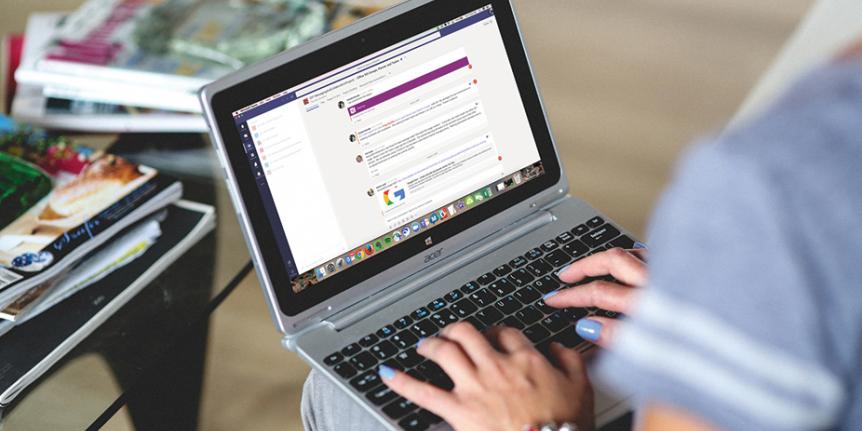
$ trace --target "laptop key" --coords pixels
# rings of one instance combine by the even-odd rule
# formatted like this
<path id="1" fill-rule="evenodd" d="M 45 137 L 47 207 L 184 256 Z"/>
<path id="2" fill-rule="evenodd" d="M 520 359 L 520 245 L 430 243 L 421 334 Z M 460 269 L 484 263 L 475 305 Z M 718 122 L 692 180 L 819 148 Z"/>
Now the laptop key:
<path id="1" fill-rule="evenodd" d="M 575 235 L 576 236 L 580 236 L 585 234 L 589 231 L 589 227 L 585 224 L 580 224 L 571 230 L 571 233 Z"/>
<path id="2" fill-rule="evenodd" d="M 563 314 L 571 323 L 585 317 L 589 314 L 587 308 L 567 308 L 563 310 Z"/>
<path id="3" fill-rule="evenodd" d="M 423 420 L 427 423 L 431 425 L 439 423 L 444 420 L 438 416 L 427 410 L 421 409 L 418 414 L 423 418 Z"/>
<path id="4" fill-rule="evenodd" d="M 342 354 L 338 352 L 335 352 L 324 358 L 324 364 L 329 365 L 331 366 L 336 364 L 339 362 L 344 358 Z"/>
<path id="5" fill-rule="evenodd" d="M 573 326 L 570 326 L 565 329 L 552 337 L 553 341 L 557 342 L 568 348 L 573 348 L 579 345 L 585 341 L 578 335 Z"/>
<path id="6" fill-rule="evenodd" d="M 566 231 L 557 236 L 555 239 L 558 243 L 563 244 L 567 243 L 570 241 L 574 239 L 574 234 L 573 236 L 570 232 Z"/>
<path id="7" fill-rule="evenodd" d="M 343 355 L 348 357 L 360 352 L 362 349 L 359 345 L 358 343 L 351 343 L 351 344 L 345 347 L 340 351 Z"/>
<path id="8" fill-rule="evenodd" d="M 492 271 L 497 277 L 503 277 L 513 270 L 507 264 L 503 264 Z"/>
<path id="9" fill-rule="evenodd" d="M 366 398 L 373 404 L 378 406 L 386 403 L 398 397 L 398 394 L 390 389 L 385 385 L 380 385 L 369 391 L 366 395 Z"/>
<path id="10" fill-rule="evenodd" d="M 529 325 L 543 318 L 543 314 L 533 306 L 528 306 L 521 310 L 514 315 L 521 321 L 525 324 Z"/>
<path id="11" fill-rule="evenodd" d="M 498 321 L 504 317 L 501 312 L 492 306 L 479 311 L 475 316 L 487 326 L 491 326 Z"/>
<path id="12" fill-rule="evenodd" d="M 547 305 L 543 300 L 538 300 L 535 305 L 536 309 L 546 315 L 554 312 L 556 309 Z"/>
<path id="13" fill-rule="evenodd" d="M 463 293 L 468 294 L 470 294 L 478 290 L 481 287 L 475 282 L 471 281 L 463 285 L 460 289 Z"/>
<path id="14" fill-rule="evenodd" d="M 361 371 L 369 369 L 373 367 L 377 364 L 377 361 L 373 355 L 367 351 L 363 351 L 350 359 L 350 362 L 356 369 Z"/>
<path id="15" fill-rule="evenodd" d="M 506 277 L 517 286 L 521 287 L 533 281 L 534 277 L 524 268 L 521 268 L 514 271 Z"/>
<path id="16" fill-rule="evenodd" d="M 549 264 L 554 268 L 558 268 L 569 262 L 571 259 L 569 255 L 562 250 L 558 249 L 547 254 L 544 259 Z"/>
<path id="17" fill-rule="evenodd" d="M 616 312 L 602 309 L 599 309 L 596 313 L 596 315 L 603 317 L 613 318 L 617 318 L 621 315 L 620 314 Z"/>
<path id="18" fill-rule="evenodd" d="M 518 268 L 527 264 L 529 262 L 523 257 L 519 256 L 510 261 L 508 264 L 511 268 Z"/>
<path id="19" fill-rule="evenodd" d="M 471 301 L 480 307 L 483 307 L 493 302 L 496 298 L 491 292 L 486 289 L 482 289 L 470 295 Z"/>
<path id="20" fill-rule="evenodd" d="M 346 362 L 343 362 L 338 364 L 333 368 L 336 373 L 341 377 L 345 379 L 355 376 L 357 372 L 353 366 Z"/>
<path id="21" fill-rule="evenodd" d="M 432 321 L 428 320 L 423 320 L 416 323 L 412 326 L 412 330 L 416 336 L 422 338 L 426 338 L 432 336 L 438 332 L 438 328 Z"/>
<path id="22" fill-rule="evenodd" d="M 413 413 L 400 420 L 398 424 L 403 430 L 408 431 L 423 431 L 427 429 L 429 425 L 419 413 Z"/>
<path id="23" fill-rule="evenodd" d="M 586 224 L 589 227 L 594 228 L 600 226 L 605 223 L 604 222 L 604 221 L 601 217 L 597 216 L 587 221 Z"/>
<path id="24" fill-rule="evenodd" d="M 451 303 L 453 303 L 461 299 L 464 295 L 460 290 L 456 289 L 443 296 L 445 300 Z"/>
<path id="25" fill-rule="evenodd" d="M 542 294 L 546 294 L 559 288 L 560 284 L 553 278 L 549 276 L 545 276 L 533 282 L 532 287 Z"/>
<path id="26" fill-rule="evenodd" d="M 515 286 L 507 279 L 503 278 L 496 281 L 487 287 L 498 297 L 501 297 L 509 294 L 515 291 Z"/>
<path id="27" fill-rule="evenodd" d="M 539 324 L 536 324 L 524 330 L 523 332 L 533 343 L 537 343 L 541 341 L 550 335 L 549 331 Z"/>
<path id="28" fill-rule="evenodd" d="M 460 320 L 451 310 L 447 309 L 446 309 L 438 313 L 442 318 L 442 321 L 445 322 L 443 326 L 454 323 Z"/>
<path id="29" fill-rule="evenodd" d="M 580 240 L 574 240 L 562 246 L 562 250 L 574 258 L 578 258 L 584 256 L 589 252 L 589 248 Z"/>
<path id="30" fill-rule="evenodd" d="M 527 286 L 514 293 L 514 296 L 523 304 L 528 305 L 541 298 L 542 296 L 536 289 L 530 286 Z"/>
<path id="31" fill-rule="evenodd" d="M 609 243 L 615 247 L 620 247 L 626 249 L 631 249 L 635 246 L 635 241 L 627 235 L 623 235 L 618 237 Z"/>
<path id="32" fill-rule="evenodd" d="M 395 345 L 401 349 L 407 348 L 413 346 L 418 342 L 418 338 L 409 330 L 405 330 L 400 332 L 391 338 L 391 340 Z"/>
<path id="33" fill-rule="evenodd" d="M 469 323 L 475 327 L 478 331 L 483 331 L 487 326 L 475 316 L 471 316 L 465 319 L 465 321 Z"/>
<path id="34" fill-rule="evenodd" d="M 534 260 L 542 256 L 543 253 L 541 249 L 537 248 L 534 248 L 528 252 L 524 255 L 525 258 L 529 260 Z"/>
<path id="35" fill-rule="evenodd" d="M 481 285 L 485 285 L 489 284 L 494 281 L 496 277 L 493 273 L 489 272 L 484 274 L 477 279 L 477 282 Z"/>
<path id="36" fill-rule="evenodd" d="M 350 380 L 350 384 L 358 391 L 363 393 L 367 391 L 381 383 L 380 378 L 376 370 L 370 370 Z"/>
<path id="37" fill-rule="evenodd" d="M 431 310 L 433 313 L 433 311 L 437 311 L 445 307 L 447 303 L 446 302 L 443 298 L 438 298 L 428 304 L 427 308 Z"/>
<path id="38" fill-rule="evenodd" d="M 556 311 L 558 312 L 553 313 L 541 321 L 542 325 L 550 332 L 557 332 L 561 330 L 565 327 L 569 325 L 570 321 L 565 317 L 563 315 L 561 311 Z"/>
<path id="39" fill-rule="evenodd" d="M 420 356 L 417 352 L 415 348 L 411 348 L 397 354 L 395 357 L 400 364 L 405 368 L 411 368 L 417 365 L 423 361 L 424 357 Z"/>
<path id="40" fill-rule="evenodd" d="M 549 240 L 545 242 L 539 247 L 544 251 L 549 252 L 558 248 L 559 244 L 554 240 Z"/>
<path id="41" fill-rule="evenodd" d="M 451 305 L 450 308 L 459 318 L 465 318 L 474 313 L 479 308 L 469 300 L 469 299 L 465 298 Z"/>
<path id="42" fill-rule="evenodd" d="M 398 329 L 404 329 L 408 327 L 413 323 L 413 319 L 408 316 L 404 316 L 399 319 L 392 324 Z"/>
<path id="43" fill-rule="evenodd" d="M 534 277 L 540 277 L 545 275 L 553 270 L 553 267 L 548 264 L 542 260 L 536 260 L 529 264 L 526 268 L 529 273 Z"/>
<path id="44" fill-rule="evenodd" d="M 376 334 L 379 338 L 387 338 L 392 335 L 395 334 L 396 330 L 392 325 L 387 325 L 377 331 Z"/>
<path id="45" fill-rule="evenodd" d="M 378 341 L 378 337 L 373 334 L 369 334 L 359 340 L 359 344 L 364 347 L 369 347 Z"/>
<path id="46" fill-rule="evenodd" d="M 594 248 L 620 235 L 620 231 L 616 228 L 608 224 L 606 224 L 590 232 L 586 235 L 582 237 L 582 241 L 588 246 Z"/>
<path id="47" fill-rule="evenodd" d="M 389 404 L 383 408 L 383 412 L 388 416 L 393 419 L 398 419 L 402 417 L 415 410 L 416 410 L 417 406 L 410 401 L 400 397 L 393 401 Z"/>
<path id="48" fill-rule="evenodd" d="M 430 313 L 425 307 L 421 307 L 412 313 L 411 312 L 411 317 L 415 320 L 420 320 L 430 315 Z"/>
<path id="49" fill-rule="evenodd" d="M 505 326 L 514 328 L 519 330 L 524 328 L 524 324 L 514 316 L 508 316 L 500 322 L 500 324 Z"/>
<path id="50" fill-rule="evenodd" d="M 495 302 L 495 306 L 504 316 L 512 314 L 519 310 L 523 305 L 511 295 L 509 295 Z"/>
<path id="51" fill-rule="evenodd" d="M 390 342 L 386 340 L 384 340 L 379 343 L 373 346 L 370 350 L 371 353 L 380 360 L 384 360 L 394 355 L 398 352 L 398 348 Z"/>

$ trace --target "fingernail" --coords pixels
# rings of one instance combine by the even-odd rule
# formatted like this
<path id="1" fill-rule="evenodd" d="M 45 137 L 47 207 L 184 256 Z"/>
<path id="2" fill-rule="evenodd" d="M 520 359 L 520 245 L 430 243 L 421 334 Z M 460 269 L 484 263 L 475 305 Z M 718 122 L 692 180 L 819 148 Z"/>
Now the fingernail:
<path id="1" fill-rule="evenodd" d="M 571 264 L 568 264 L 556 272 L 557 276 L 558 275 L 568 270 L 571 266 Z"/>
<path id="2" fill-rule="evenodd" d="M 578 335 L 587 340 L 593 342 L 597 341 L 600 337 L 601 331 L 603 326 L 601 322 L 594 320 L 585 318 L 578 321 L 576 325 L 576 331 Z"/>
<path id="3" fill-rule="evenodd" d="M 639 241 L 638 241 L 633 245 L 633 249 L 648 249 L 649 247 L 645 244 Z"/>
<path id="4" fill-rule="evenodd" d="M 553 291 L 543 296 L 542 300 L 546 300 L 558 294 L 560 292 L 558 291 Z"/>
<path id="5" fill-rule="evenodd" d="M 423 337 L 424 338 L 419 338 L 419 339 L 416 344 L 416 348 L 418 349 L 422 343 L 427 339 Z"/>
<path id="6" fill-rule="evenodd" d="M 378 373 L 380 377 L 384 380 L 390 380 L 394 378 L 396 373 L 394 369 L 388 366 L 384 365 L 380 365 L 379 368 Z"/>

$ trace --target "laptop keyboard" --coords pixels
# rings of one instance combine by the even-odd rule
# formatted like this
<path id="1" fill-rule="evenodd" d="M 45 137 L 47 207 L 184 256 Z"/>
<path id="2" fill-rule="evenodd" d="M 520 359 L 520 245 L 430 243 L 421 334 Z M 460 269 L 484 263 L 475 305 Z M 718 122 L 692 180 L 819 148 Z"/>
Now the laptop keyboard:
<path id="1" fill-rule="evenodd" d="M 467 321 L 481 331 L 493 325 L 503 325 L 520 329 L 545 355 L 551 342 L 556 341 L 571 349 L 584 342 L 574 331 L 574 322 L 583 317 L 596 314 L 607 317 L 617 317 L 616 313 L 598 309 L 573 308 L 560 310 L 549 307 L 542 300 L 543 296 L 563 286 L 555 274 L 559 269 L 578 259 L 613 247 L 632 248 L 636 242 L 600 217 L 595 217 L 564 232 L 454 290 L 331 354 L 323 362 L 387 416 L 397 422 L 402 429 L 409 431 L 423 430 L 442 421 L 439 417 L 399 396 L 383 384 L 378 375 L 377 367 L 382 364 L 404 371 L 413 377 L 447 390 L 453 389 L 453 383 L 438 365 L 416 353 L 418 339 L 435 335 L 445 326 L 460 321 Z"/>

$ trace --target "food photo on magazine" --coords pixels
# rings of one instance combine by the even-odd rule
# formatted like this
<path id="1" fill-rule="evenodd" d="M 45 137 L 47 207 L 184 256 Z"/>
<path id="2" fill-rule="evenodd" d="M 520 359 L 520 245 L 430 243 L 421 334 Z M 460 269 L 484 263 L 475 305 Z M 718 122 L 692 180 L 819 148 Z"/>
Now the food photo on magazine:
<path id="1" fill-rule="evenodd" d="M 45 290 L 45 283 L 54 283 L 87 254 L 128 226 L 179 198 L 182 192 L 180 183 L 149 167 L 135 164 L 123 158 L 73 143 L 68 138 L 51 136 L 25 129 L 0 135 L 0 205 L 3 209 L 0 219 L 0 308 L 8 306 L 26 292 L 39 286 Z"/>

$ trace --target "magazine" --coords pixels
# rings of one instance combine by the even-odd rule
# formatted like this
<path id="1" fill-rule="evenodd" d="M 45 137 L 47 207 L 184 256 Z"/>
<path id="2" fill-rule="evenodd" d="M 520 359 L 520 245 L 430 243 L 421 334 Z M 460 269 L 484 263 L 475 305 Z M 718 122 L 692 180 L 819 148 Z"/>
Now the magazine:
<path id="1" fill-rule="evenodd" d="M 0 304 L 7 304 L 30 289 L 55 279 L 88 253 L 129 225 L 180 198 L 182 188 L 179 182 L 148 167 L 134 164 L 120 157 L 95 151 L 74 144 L 63 137 L 51 137 L 25 131 L 0 136 L 0 205 L 3 209 L 0 219 Z"/>
<path id="2" fill-rule="evenodd" d="M 136 259 L 115 269 L 88 287 L 51 306 L 39 305 L 45 310 L 35 310 L 19 322 L 0 321 L 0 332 L 4 349 L 0 349 L 0 409 L 8 406 L 34 382 L 86 338 L 111 316 L 133 298 L 215 227 L 215 210 L 210 206 L 181 200 L 168 206 L 160 226 L 160 237 Z"/>
<path id="3" fill-rule="evenodd" d="M 112 104 L 80 98 L 63 88 L 58 89 L 23 84 L 8 94 L 14 94 L 11 109 L 12 116 L 19 122 L 41 127 L 64 130 L 119 133 L 128 132 L 162 132 L 167 133 L 202 132 L 207 129 L 203 118 L 197 114 L 160 110 L 142 107 Z M 64 16 L 64 13 L 35 13 L 29 17 L 25 38 L 27 43 L 20 55 L 26 61 L 39 56 L 39 49 L 50 41 L 52 33 Z M 9 75 L 13 75 L 17 65 L 12 57 L 4 59 L 10 66 Z M 108 94 L 103 95 L 94 92 L 98 101 L 113 98 Z M 8 49 L 5 55 L 13 55 L 12 51 Z"/>
<path id="4" fill-rule="evenodd" d="M 149 249 L 161 234 L 160 220 L 164 219 L 164 210 L 131 227 L 128 231 L 119 235 L 80 261 L 74 268 L 70 268 L 68 273 L 30 289 L 0 310 L 0 319 L 16 322 L 21 322 L 33 317 L 67 297 L 103 278 L 115 270 L 129 263 Z"/>
<path id="5" fill-rule="evenodd" d="M 316 0 L 270 0 L 265 2 L 249 0 L 168 0 L 159 2 L 144 0 L 88 0 L 76 11 L 56 23 L 45 43 L 33 47 L 39 55 L 23 60 L 15 75 L 18 82 L 48 89 L 54 97 L 62 93 L 65 98 L 160 109 L 200 113 L 200 108 L 196 95 L 200 87 L 248 63 L 261 60 L 377 10 L 376 6 L 352 5 L 348 2 Z"/>

